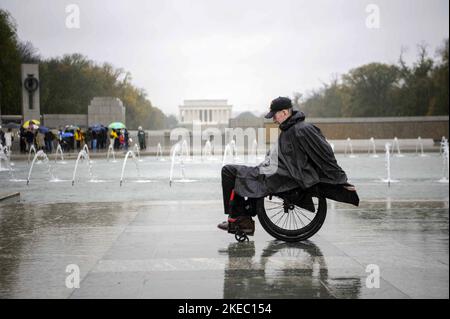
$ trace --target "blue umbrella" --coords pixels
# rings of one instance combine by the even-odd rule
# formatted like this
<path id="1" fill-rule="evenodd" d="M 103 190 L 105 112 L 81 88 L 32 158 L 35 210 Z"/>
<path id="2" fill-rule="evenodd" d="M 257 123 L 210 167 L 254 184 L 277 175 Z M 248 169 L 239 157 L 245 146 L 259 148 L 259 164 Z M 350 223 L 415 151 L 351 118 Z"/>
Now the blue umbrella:
<path id="1" fill-rule="evenodd" d="M 38 131 L 44 134 L 47 134 L 45 133 L 49 132 L 49 128 L 43 126 L 39 126 Z"/>
<path id="2" fill-rule="evenodd" d="M 65 132 L 60 135 L 64 138 L 68 137 L 72 137 L 75 135 L 73 133 L 69 132 Z"/>
<path id="3" fill-rule="evenodd" d="M 92 125 L 88 128 L 91 128 L 92 131 L 98 132 L 102 130 L 103 126 L 103 125 L 99 123 L 96 123 Z"/>

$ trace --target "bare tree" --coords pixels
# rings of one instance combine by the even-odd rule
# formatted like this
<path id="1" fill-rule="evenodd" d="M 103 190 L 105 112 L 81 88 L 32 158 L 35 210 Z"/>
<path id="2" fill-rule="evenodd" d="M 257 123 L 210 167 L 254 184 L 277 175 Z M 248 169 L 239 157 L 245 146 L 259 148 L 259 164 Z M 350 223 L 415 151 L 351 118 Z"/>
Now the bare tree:
<path id="1" fill-rule="evenodd" d="M 38 49 L 34 47 L 32 43 L 28 41 L 24 42 L 19 42 L 18 45 L 18 49 L 22 64 L 23 63 L 36 63 L 40 61 L 41 59 Z"/>

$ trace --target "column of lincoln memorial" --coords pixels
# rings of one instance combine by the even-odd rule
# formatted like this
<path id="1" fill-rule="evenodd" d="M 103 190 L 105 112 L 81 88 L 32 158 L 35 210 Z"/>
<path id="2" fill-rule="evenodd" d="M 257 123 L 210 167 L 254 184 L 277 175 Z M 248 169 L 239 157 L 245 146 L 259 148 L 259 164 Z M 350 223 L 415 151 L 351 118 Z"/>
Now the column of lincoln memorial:
<path id="1" fill-rule="evenodd" d="M 220 125 L 222 126 L 228 124 L 231 114 L 232 105 L 228 105 L 227 100 L 184 100 L 184 104 L 179 106 L 180 113 L 179 114 L 179 119 L 180 123 L 185 124 L 191 124 L 195 122 L 201 122 L 202 124 L 213 125 Z"/>

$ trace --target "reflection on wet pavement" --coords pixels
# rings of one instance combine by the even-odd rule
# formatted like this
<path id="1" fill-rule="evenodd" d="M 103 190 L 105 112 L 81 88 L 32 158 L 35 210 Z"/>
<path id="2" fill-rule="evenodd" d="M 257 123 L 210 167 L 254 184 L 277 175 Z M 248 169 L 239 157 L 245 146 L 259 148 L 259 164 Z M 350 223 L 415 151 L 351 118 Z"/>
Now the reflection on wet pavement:
<path id="1" fill-rule="evenodd" d="M 196 298 L 448 298 L 448 201 L 401 202 L 391 201 L 391 209 L 386 209 L 386 201 L 363 201 L 357 210 L 335 204 L 335 209 L 330 208 L 324 227 L 311 240 L 293 245 L 274 240 L 257 224 L 257 232 L 251 242 L 237 243 L 233 237 L 217 229 L 216 224 L 222 217 L 220 202 L 181 201 L 177 202 L 152 201 L 140 203 L 28 204 L 10 204 L 1 206 L 0 227 L 0 297 L 7 298 Z M 70 263 L 80 266 L 80 289 L 65 288 L 66 268 Z M 368 288 L 366 267 L 371 264 L 379 265 L 381 275 L 379 288 Z"/>
<path id="2" fill-rule="evenodd" d="M 168 182 L 169 162 L 159 162 L 152 158 L 145 158 L 139 163 L 141 175 L 138 180 L 132 165 L 125 173 L 124 184 L 120 187 L 118 174 L 121 162 L 114 163 L 95 158 L 93 165 L 94 180 L 90 180 L 85 166 L 80 169 L 75 186 L 71 186 L 73 160 L 52 165 L 59 182 L 49 182 L 45 168 L 37 163 L 30 185 L 26 187 L 27 162 L 18 162 L 14 165 L 16 180 L 11 180 L 7 172 L 0 172 L 1 192 L 20 192 L 22 201 L 15 203 L 0 203 L 0 298 L 449 298 L 449 209 L 448 184 L 437 183 L 442 174 L 440 157 L 434 154 L 424 158 L 411 156 L 393 159 L 392 174 L 399 182 L 388 186 L 380 181 L 385 171 L 383 159 L 364 157 L 354 159 L 338 156 L 338 160 L 356 186 L 362 202 L 358 208 L 328 200 L 328 213 L 323 228 L 307 242 L 289 244 L 274 240 L 263 230 L 258 221 L 255 235 L 250 242 L 236 243 L 234 237 L 217 229 L 216 224 L 223 220 L 220 180 L 221 161 L 186 163 L 186 178 L 197 180 L 192 183 L 175 183 L 170 187 Z M 74 264 L 80 268 L 80 288 L 66 288 L 66 280 L 71 273 L 66 272 L 66 266 Z M 369 279 L 373 265 L 379 268 L 379 288 L 371 288 Z"/>

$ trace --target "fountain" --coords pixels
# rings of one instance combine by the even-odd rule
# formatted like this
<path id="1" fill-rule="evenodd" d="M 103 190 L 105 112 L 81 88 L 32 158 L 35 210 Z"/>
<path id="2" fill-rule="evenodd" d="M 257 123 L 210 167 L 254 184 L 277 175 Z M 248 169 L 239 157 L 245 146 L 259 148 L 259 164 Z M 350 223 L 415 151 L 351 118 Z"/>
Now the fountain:
<path id="1" fill-rule="evenodd" d="M 225 146 L 223 157 L 222 166 L 225 166 L 227 157 L 227 154 L 231 156 L 233 156 L 233 161 L 235 161 L 237 156 L 237 152 L 234 139 L 232 141 Z"/>
<path id="2" fill-rule="evenodd" d="M 123 164 L 122 169 L 120 181 L 120 186 L 122 186 L 123 181 L 123 177 L 127 160 L 129 156 L 130 155 L 131 155 L 134 161 L 138 175 L 138 177 L 140 177 L 140 173 L 138 163 L 138 161 L 134 152 L 132 151 L 128 151 L 126 154 Z"/>
<path id="3" fill-rule="evenodd" d="M 347 141 L 347 142 L 344 152 L 344 154 L 347 155 L 348 151 L 349 150 L 350 150 L 350 154 L 349 156 L 350 158 L 354 158 L 356 157 L 353 153 L 353 148 L 352 143 L 350 138 L 348 136 Z"/>
<path id="4" fill-rule="evenodd" d="M 32 144 L 29 151 L 28 160 L 28 165 L 30 162 L 31 157 L 31 153 L 33 150 L 35 156 L 36 154 L 36 149 L 34 145 L 35 144 Z"/>
<path id="5" fill-rule="evenodd" d="M 113 158 L 113 161 L 111 162 L 115 163 L 116 162 L 115 153 L 113 146 L 113 144 L 110 144 L 108 148 L 107 155 L 107 161 L 109 161 L 110 154 L 112 154 Z"/>
<path id="6" fill-rule="evenodd" d="M 373 137 L 371 137 L 369 141 L 370 145 L 369 143 L 369 148 L 368 153 L 371 157 L 378 158 L 378 155 L 376 153 L 376 148 L 375 141 Z"/>
<path id="7" fill-rule="evenodd" d="M 397 137 L 394 137 L 394 138 L 392 146 L 392 154 L 396 148 L 397 152 L 396 156 L 399 157 L 404 157 L 404 155 L 402 155 L 400 151 L 399 142 Z"/>
<path id="8" fill-rule="evenodd" d="M 399 182 L 396 180 L 392 180 L 391 177 L 391 164 L 390 160 L 391 156 L 390 151 L 391 145 L 390 143 L 386 143 L 385 146 L 386 153 L 385 158 L 386 167 L 387 171 L 387 178 L 382 180 L 383 182 L 388 183 L 388 187 L 390 187 L 390 184 L 394 182 Z"/>
<path id="9" fill-rule="evenodd" d="M 92 167 L 89 158 L 89 156 L 84 149 L 80 151 L 77 157 L 73 173 L 72 182 L 72 186 L 74 186 L 75 179 L 78 165 L 80 158 L 84 159 L 82 160 L 87 160 L 86 163 L 87 161 L 89 171 L 89 175 L 92 181 L 93 177 L 92 170 Z"/>
<path id="10" fill-rule="evenodd" d="M 12 166 L 14 165 L 10 160 L 10 152 L 7 146 L 3 147 L 0 143 L 0 172 L 3 171 L 9 171 L 11 179 L 12 180 L 16 180 Z M 2 162 L 6 163 L 5 164 L 5 168 L 2 167 Z"/>
<path id="11" fill-rule="evenodd" d="M 171 167 L 169 177 L 169 186 L 171 186 L 173 181 L 173 172 L 175 161 L 177 154 L 180 156 L 181 146 L 179 141 L 178 143 L 174 145 L 173 149 L 171 151 Z M 181 167 L 182 175 L 182 179 L 185 179 L 185 176 L 184 165 L 182 157 L 180 157 L 181 161 Z"/>
<path id="12" fill-rule="evenodd" d="M 31 174 L 35 163 L 38 158 L 42 158 L 44 159 L 44 163 L 47 163 L 48 168 L 48 172 L 50 176 L 50 179 L 53 180 L 55 179 L 53 173 L 52 174 L 52 169 L 50 165 L 50 162 L 47 156 L 43 150 L 39 150 L 35 155 L 31 164 L 27 180 L 27 186 L 29 183 L 31 178 Z"/>
<path id="13" fill-rule="evenodd" d="M 177 182 L 194 182 L 194 180 L 192 180 L 186 179 L 185 174 L 184 159 L 182 153 L 182 142 L 178 142 L 172 147 L 171 152 L 171 166 L 169 176 L 169 186 L 172 186 L 173 181 L 174 183 L 173 177 L 174 167 L 177 155 L 179 157 L 180 161 L 182 178 L 181 180 L 177 180 Z"/>
<path id="14" fill-rule="evenodd" d="M 417 139 L 416 146 L 416 154 L 418 154 L 418 150 L 420 149 L 420 155 L 421 157 L 425 157 L 426 155 L 424 153 L 423 147 L 423 143 L 421 138 L 420 135 Z"/>
<path id="15" fill-rule="evenodd" d="M 10 159 L 10 152 L 11 152 L 8 146 L 3 146 L 1 143 L 0 146 L 0 153 L 4 154 L 7 158 L 9 162 Z"/>
<path id="16" fill-rule="evenodd" d="M 138 160 L 141 161 L 142 161 L 140 155 L 140 148 L 138 144 L 136 142 L 133 147 L 133 151 L 136 155 L 137 153 Z"/>
<path id="17" fill-rule="evenodd" d="M 188 144 L 186 140 L 183 140 L 181 146 L 181 155 L 184 155 L 184 159 L 185 161 L 189 161 L 190 159 L 190 149 Z"/>
<path id="18" fill-rule="evenodd" d="M 9 159 L 7 155 L 4 150 L 4 149 L 0 143 L 0 171 L 12 170 L 11 169 L 11 167 L 9 163 Z M 2 161 L 5 162 L 6 165 L 4 166 L 7 168 L 2 168 Z"/>
<path id="19" fill-rule="evenodd" d="M 56 148 L 55 155 L 55 163 L 57 162 L 58 154 L 59 152 L 61 160 L 61 162 L 59 163 L 65 164 L 66 162 L 64 160 L 63 151 L 61 146 L 58 142 L 57 150 Z"/>
<path id="20" fill-rule="evenodd" d="M 90 155 L 89 149 L 87 144 L 84 144 L 83 148 L 81 149 L 85 151 L 89 158 L 90 158 L 89 154 Z"/>
<path id="21" fill-rule="evenodd" d="M 446 136 L 443 136 L 440 143 L 440 155 L 442 155 L 444 151 L 445 142 L 446 143 L 448 144 L 448 140 L 444 137 Z"/>
<path id="22" fill-rule="evenodd" d="M 442 154 L 443 160 L 443 176 L 439 181 L 439 182 L 444 183 L 449 183 L 449 147 L 447 139 L 443 144 L 443 150 Z"/>
<path id="23" fill-rule="evenodd" d="M 209 160 L 212 158 L 212 148 L 210 140 L 207 140 L 203 149 L 202 156 L 202 161 L 205 158 Z"/>
<path id="24" fill-rule="evenodd" d="M 156 156 L 157 160 L 161 161 L 165 161 L 165 158 L 164 160 L 162 150 L 161 143 L 158 143 L 157 147 L 157 151 Z"/>

